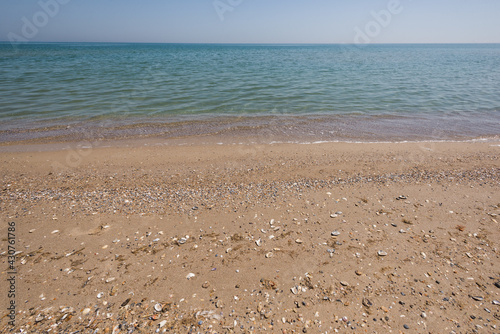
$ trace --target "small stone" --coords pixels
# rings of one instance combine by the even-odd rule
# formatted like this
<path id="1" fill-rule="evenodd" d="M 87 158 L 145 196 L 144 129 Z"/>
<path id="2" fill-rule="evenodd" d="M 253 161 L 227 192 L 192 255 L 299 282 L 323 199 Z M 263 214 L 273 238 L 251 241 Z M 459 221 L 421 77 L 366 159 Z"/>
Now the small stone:
<path id="1" fill-rule="evenodd" d="M 409 327 L 406 323 L 403 327 L 406 329 L 409 329 Z"/>
<path id="2" fill-rule="evenodd" d="M 500 301 L 496 300 L 494 300 L 493 299 L 492 304 L 496 305 L 500 305 Z"/>
<path id="3" fill-rule="evenodd" d="M 493 284 L 498 288 L 500 288 L 500 281 L 496 282 Z"/>
<path id="4" fill-rule="evenodd" d="M 425 319 L 426 317 L 427 319 L 427 316 L 425 312 L 422 312 L 421 315 L 421 317 Z"/>
<path id="5" fill-rule="evenodd" d="M 45 316 L 41 314 L 39 314 L 35 319 L 36 322 L 42 322 L 40 321 L 44 320 Z"/>
<path id="6" fill-rule="evenodd" d="M 86 308 L 82 311 L 82 315 L 85 316 L 89 314 L 91 310 L 90 308 Z"/>
<path id="7" fill-rule="evenodd" d="M 331 218 L 335 218 L 339 216 L 336 214 L 331 214 L 330 216 Z"/>
<path id="8" fill-rule="evenodd" d="M 202 288 L 207 289 L 210 285 L 211 284 L 207 281 L 206 281 L 202 284 Z"/>

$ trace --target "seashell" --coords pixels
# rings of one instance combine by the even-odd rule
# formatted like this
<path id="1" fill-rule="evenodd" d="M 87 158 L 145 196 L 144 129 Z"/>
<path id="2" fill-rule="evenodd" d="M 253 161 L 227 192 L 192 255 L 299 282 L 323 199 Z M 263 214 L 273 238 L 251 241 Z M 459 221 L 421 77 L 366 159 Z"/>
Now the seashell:
<path id="1" fill-rule="evenodd" d="M 259 238 L 256 242 L 255 240 L 256 245 L 260 247 L 262 244 L 262 240 Z"/>
<path id="2" fill-rule="evenodd" d="M 266 258 L 270 258 L 273 257 L 274 254 L 272 252 L 268 252 L 265 256 Z"/>
<path id="3" fill-rule="evenodd" d="M 303 242 L 304 241 L 300 239 L 296 239 L 295 242 L 298 244 L 302 244 Z"/>
<path id="4" fill-rule="evenodd" d="M 51 232 L 51 234 L 55 234 L 61 232 L 59 230 L 55 230 Z"/>
<path id="5" fill-rule="evenodd" d="M 389 255 L 387 253 L 387 252 L 380 250 L 377 252 L 378 256 L 382 256 L 381 257 Z"/>
<path id="6" fill-rule="evenodd" d="M 332 234 L 331 235 L 336 237 L 337 236 L 341 235 L 340 234 L 340 232 L 338 231 L 334 231 L 330 233 Z"/>
<path id="7" fill-rule="evenodd" d="M 86 308 L 82 311 L 82 315 L 86 316 L 86 315 L 90 313 L 91 309 L 90 308 Z"/>
<path id="8" fill-rule="evenodd" d="M 194 273 L 190 273 L 186 276 L 186 280 L 187 278 L 188 280 L 196 276 Z"/>
<path id="9" fill-rule="evenodd" d="M 176 242 L 179 244 L 185 244 L 187 241 L 187 239 L 185 238 L 181 238 Z"/>
<path id="10" fill-rule="evenodd" d="M 104 295 L 103 291 L 102 293 L 101 291 L 99 294 L 98 292 L 97 298 L 99 299 L 103 297 Z"/>
<path id="11" fill-rule="evenodd" d="M 362 303 L 365 307 L 370 307 L 374 304 L 367 298 L 363 298 Z"/>
<path id="12" fill-rule="evenodd" d="M 469 296 L 474 300 L 479 301 L 483 301 L 484 299 L 483 297 L 479 296 Z"/>
<path id="13" fill-rule="evenodd" d="M 160 303 L 156 303 L 154 307 L 155 311 L 160 312 L 162 312 L 163 308 L 163 307 Z"/>
<path id="14" fill-rule="evenodd" d="M 295 295 L 297 295 L 301 290 L 301 288 L 299 286 L 295 286 L 291 288 L 291 292 Z"/>

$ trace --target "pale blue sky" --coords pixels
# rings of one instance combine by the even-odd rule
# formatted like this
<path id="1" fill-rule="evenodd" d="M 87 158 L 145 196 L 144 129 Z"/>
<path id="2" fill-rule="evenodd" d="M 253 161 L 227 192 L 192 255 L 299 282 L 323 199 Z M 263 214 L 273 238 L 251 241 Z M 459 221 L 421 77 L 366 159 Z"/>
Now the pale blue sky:
<path id="1" fill-rule="evenodd" d="M 286 0 L 21 0 L 0 0 L 0 40 L 52 41 L 127 42 L 243 43 L 470 43 L 500 43 L 500 0 Z"/>

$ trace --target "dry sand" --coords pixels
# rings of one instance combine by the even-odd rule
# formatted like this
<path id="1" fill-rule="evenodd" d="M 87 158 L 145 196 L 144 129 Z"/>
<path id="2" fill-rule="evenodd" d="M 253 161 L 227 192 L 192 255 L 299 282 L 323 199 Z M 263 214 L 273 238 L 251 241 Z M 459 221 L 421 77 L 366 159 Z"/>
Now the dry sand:
<path id="1" fill-rule="evenodd" d="M 1 153 L 1 198 L 2 236 L 0 244 L 3 283 L 8 277 L 8 222 L 15 222 L 16 247 L 15 274 L 16 309 L 15 328 L 9 327 L 8 284 L 2 283 L 0 331 L 22 333 L 265 333 L 500 333 L 500 167 L 498 143 L 443 143 L 355 144 L 329 143 L 321 144 L 142 146 L 35 152 Z"/>

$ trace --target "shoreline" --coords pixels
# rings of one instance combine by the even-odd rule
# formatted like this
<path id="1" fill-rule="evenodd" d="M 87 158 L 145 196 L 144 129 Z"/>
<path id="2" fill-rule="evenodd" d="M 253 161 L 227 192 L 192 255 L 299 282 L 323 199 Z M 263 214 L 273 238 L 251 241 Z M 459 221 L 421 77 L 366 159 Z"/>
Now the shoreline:
<path id="1" fill-rule="evenodd" d="M 251 116 L 247 115 L 235 116 L 202 116 L 198 119 L 160 117 L 152 119 L 134 118 L 91 120 L 85 121 L 31 125 L 9 128 L 4 124 L 0 133 L 0 151 L 3 147 L 22 145 L 92 143 L 95 147 L 101 142 L 113 143 L 128 142 L 158 142 L 207 144 L 220 143 L 230 144 L 241 143 L 259 144 L 274 143 L 355 142 L 411 142 L 434 141 L 476 141 L 481 140 L 500 141 L 500 130 L 496 121 L 499 116 L 493 115 L 425 115 L 417 114 L 389 115 L 283 115 Z"/>
<path id="2" fill-rule="evenodd" d="M 405 140 L 381 140 L 377 141 L 361 140 L 313 140 L 293 141 L 284 139 L 280 140 L 277 138 L 266 138 L 257 140 L 253 137 L 231 137 L 227 138 L 219 135 L 211 135 L 205 136 L 201 136 L 194 136 L 174 138 L 163 138 L 154 136 L 146 137 L 88 140 L 38 141 L 40 140 L 13 142 L 6 142 L 0 143 L 0 153 L 61 151 L 72 150 L 88 150 L 108 148 L 122 148 L 127 147 L 131 148 L 146 147 L 178 146 L 182 147 L 197 146 L 230 146 L 279 145 L 318 145 L 329 144 L 333 145 L 340 144 L 350 145 L 377 144 L 383 145 L 426 144 L 487 144 L 493 147 L 500 145 L 500 136 L 481 137 L 462 139 L 427 139 Z"/>
<path id="3" fill-rule="evenodd" d="M 495 330 L 500 329 L 500 228 L 500 147 L 488 143 L 325 143 L 312 145 L 282 144 L 102 147 L 84 150 L 5 152 L 1 155 L 0 211 L 5 222 L 16 222 L 16 245 L 16 330 L 90 333 L 128 331 L 136 333 L 165 332 L 226 332 L 333 333 L 337 331 L 408 332 Z M 1 298 L 0 331 L 8 329 L 7 298 Z M 0 239 L 0 262 L 6 267 L 7 238 Z"/>

